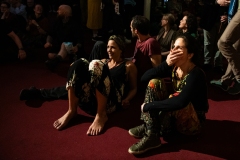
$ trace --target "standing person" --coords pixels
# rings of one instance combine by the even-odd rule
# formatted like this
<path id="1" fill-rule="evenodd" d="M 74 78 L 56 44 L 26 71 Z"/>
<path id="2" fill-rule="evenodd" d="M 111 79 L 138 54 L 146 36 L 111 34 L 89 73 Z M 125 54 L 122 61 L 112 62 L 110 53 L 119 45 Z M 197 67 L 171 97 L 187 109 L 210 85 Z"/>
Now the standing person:
<path id="1" fill-rule="evenodd" d="M 93 33 L 92 39 L 93 41 L 97 41 L 99 37 L 98 32 L 100 28 L 101 30 L 102 26 L 102 8 L 103 10 L 102 1 L 100 0 L 88 0 L 88 13 L 87 24 L 86 26 L 90 29 L 92 30 L 92 35 Z"/>
<path id="2" fill-rule="evenodd" d="M 93 122 L 87 131 L 87 135 L 98 135 L 102 130 L 104 126 L 108 119 L 107 115 L 115 111 L 130 106 L 130 101 L 135 95 L 137 91 L 136 79 L 137 77 L 137 70 L 135 65 L 131 61 L 125 60 L 123 56 L 125 49 L 124 41 L 119 37 L 114 35 L 109 38 L 107 49 L 109 58 L 101 60 L 94 60 L 89 63 L 88 61 L 82 58 L 76 61 L 70 66 L 68 74 L 66 87 L 68 95 L 69 103 L 69 108 L 67 112 L 61 117 L 53 123 L 54 128 L 60 130 L 65 127 L 72 118 L 77 115 L 77 106 L 78 106 L 87 113 L 96 116 Z M 22 90 L 20 97 L 24 94 Z M 53 92 L 50 94 L 54 94 Z"/>
<path id="3" fill-rule="evenodd" d="M 240 6 L 240 0 L 236 1 L 232 0 L 231 3 L 234 2 L 238 3 L 238 9 L 234 16 L 230 21 L 218 42 L 218 47 L 222 54 L 227 60 L 228 64 L 227 69 L 225 73 L 221 78 L 220 80 L 212 80 L 210 83 L 215 86 L 219 87 L 223 90 L 227 92 L 232 95 L 235 95 L 240 93 L 240 61 L 239 63 L 240 57 Z M 229 5 L 230 1 L 230 0 L 218 0 L 217 3 L 221 6 L 225 6 Z"/>
<path id="4" fill-rule="evenodd" d="M 177 131 L 186 135 L 195 135 L 199 133 L 203 126 L 203 122 L 206 120 L 205 115 L 208 110 L 207 87 L 205 74 L 200 68 L 196 66 L 196 62 L 198 61 L 196 40 L 192 36 L 187 33 L 178 36 L 175 41 L 173 48 L 167 57 L 167 59 L 158 66 L 149 70 L 142 76 L 141 81 L 149 82 L 146 91 L 144 102 L 141 106 L 141 119 L 145 123 L 129 130 L 130 135 L 138 138 L 142 138 L 141 140 L 129 148 L 128 152 L 132 154 L 141 154 L 151 149 L 156 148 L 161 146 L 160 136 L 164 134 L 166 135 L 171 131 Z M 168 95 L 163 78 L 168 76 L 172 76 L 172 81 L 174 93 Z"/>
<path id="5" fill-rule="evenodd" d="M 137 15 L 132 18 L 132 20 L 130 26 L 132 34 L 133 37 L 137 37 L 137 39 L 134 52 L 132 59 L 136 65 L 138 69 L 138 79 L 150 68 L 158 66 L 161 62 L 161 49 L 159 43 L 154 38 L 149 35 L 150 23 L 150 22 L 146 17 L 138 15 Z"/>

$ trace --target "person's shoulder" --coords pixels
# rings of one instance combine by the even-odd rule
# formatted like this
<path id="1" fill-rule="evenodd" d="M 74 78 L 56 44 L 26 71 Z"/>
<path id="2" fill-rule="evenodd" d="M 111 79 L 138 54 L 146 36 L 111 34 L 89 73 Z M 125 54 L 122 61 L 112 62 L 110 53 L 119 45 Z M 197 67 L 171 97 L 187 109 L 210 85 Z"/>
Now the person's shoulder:
<path id="1" fill-rule="evenodd" d="M 135 68 L 136 67 L 134 63 L 130 60 L 126 60 L 125 63 L 126 68 L 130 68 L 134 67 Z"/>
<path id="2" fill-rule="evenodd" d="M 126 67 L 127 66 L 132 65 L 136 65 L 130 60 L 125 60 Z"/>
<path id="3" fill-rule="evenodd" d="M 206 77 L 205 72 L 199 67 L 198 66 L 194 67 L 195 68 L 191 71 L 193 72 L 190 72 L 190 74 L 191 76 L 196 78 L 199 79 L 200 78 L 201 79 L 205 79 Z"/>

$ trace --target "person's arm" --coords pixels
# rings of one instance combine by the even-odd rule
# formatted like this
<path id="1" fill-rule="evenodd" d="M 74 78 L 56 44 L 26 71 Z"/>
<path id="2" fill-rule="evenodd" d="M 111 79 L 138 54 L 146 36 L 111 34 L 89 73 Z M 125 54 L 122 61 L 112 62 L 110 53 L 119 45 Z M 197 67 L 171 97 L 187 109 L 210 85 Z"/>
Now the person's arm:
<path id="1" fill-rule="evenodd" d="M 159 78 L 168 77 L 166 76 L 171 76 L 171 71 L 172 67 L 168 66 L 168 65 L 165 61 L 163 62 L 158 66 L 150 69 L 145 72 L 141 78 L 141 82 L 149 82 L 151 79 L 159 77 Z"/>
<path id="2" fill-rule="evenodd" d="M 21 60 L 26 58 L 26 52 L 25 52 L 21 41 L 17 35 L 12 31 L 9 33 L 8 34 L 8 35 L 15 43 L 19 49 L 18 56 L 19 60 L 20 58 Z"/>
<path id="3" fill-rule="evenodd" d="M 228 6 L 230 4 L 231 0 L 215 0 L 217 1 L 215 2 L 221 6 Z"/>
<path id="4" fill-rule="evenodd" d="M 2 13 L 1 19 L 5 19 L 6 13 L 7 12 L 3 12 L 3 15 Z"/>
<path id="5" fill-rule="evenodd" d="M 44 46 L 46 48 L 48 48 L 52 46 L 52 37 L 49 35 L 48 34 L 46 42 Z"/>
<path id="6" fill-rule="evenodd" d="M 129 61 L 127 62 L 126 63 L 126 67 L 128 75 L 128 78 L 130 89 L 125 99 L 123 100 L 122 101 L 122 106 L 125 108 L 130 105 L 129 101 L 136 95 L 137 91 L 137 69 L 135 65 L 135 64 L 130 61 Z"/>
<path id="7" fill-rule="evenodd" d="M 179 94 L 178 96 L 174 96 L 174 97 L 166 99 L 166 100 L 159 101 L 155 101 L 148 103 L 144 104 L 143 108 L 143 112 L 145 112 L 156 109 L 159 109 L 163 111 L 172 111 L 181 109 L 187 106 L 187 104 L 194 98 L 198 98 L 193 96 L 200 95 L 196 92 L 202 93 L 205 89 L 204 87 L 205 85 L 205 81 L 204 74 L 200 72 L 202 71 L 199 69 L 195 69 L 195 71 L 193 70 L 189 75 L 186 80 L 186 86 L 184 86 L 182 90 Z"/>
<path id="8" fill-rule="evenodd" d="M 158 66 L 161 62 L 162 57 L 160 56 L 162 55 L 152 55 L 151 54 L 150 59 L 152 63 L 153 68 L 154 67 Z"/>

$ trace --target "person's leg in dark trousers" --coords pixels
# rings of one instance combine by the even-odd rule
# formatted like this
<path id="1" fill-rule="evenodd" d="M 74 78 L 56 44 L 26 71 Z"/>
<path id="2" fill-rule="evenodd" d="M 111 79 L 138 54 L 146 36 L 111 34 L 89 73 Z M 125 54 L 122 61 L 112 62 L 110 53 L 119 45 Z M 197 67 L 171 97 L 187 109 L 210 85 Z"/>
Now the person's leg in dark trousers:
<path id="1" fill-rule="evenodd" d="M 50 100 L 64 99 L 68 99 L 68 93 L 65 86 L 66 85 L 47 89 L 43 88 L 44 89 L 38 89 L 35 87 L 31 87 L 28 89 L 23 89 L 20 94 L 20 100 L 31 100 L 35 99 Z M 99 59 L 100 60 L 106 58 L 108 58 L 107 50 L 107 46 L 104 42 L 100 41 L 97 41 L 95 44 L 89 57 L 89 62 L 95 59 Z"/>

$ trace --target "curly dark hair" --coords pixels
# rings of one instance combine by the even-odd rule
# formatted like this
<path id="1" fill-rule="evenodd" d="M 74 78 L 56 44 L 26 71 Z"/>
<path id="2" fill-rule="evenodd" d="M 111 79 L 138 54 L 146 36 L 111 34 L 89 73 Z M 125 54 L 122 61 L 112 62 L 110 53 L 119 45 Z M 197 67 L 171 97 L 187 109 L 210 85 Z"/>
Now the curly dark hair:
<path id="1" fill-rule="evenodd" d="M 186 19 L 187 28 L 187 32 L 192 33 L 196 33 L 197 31 L 198 24 L 197 23 L 197 19 L 193 14 L 189 14 L 185 16 L 187 17 L 187 21 Z"/>

